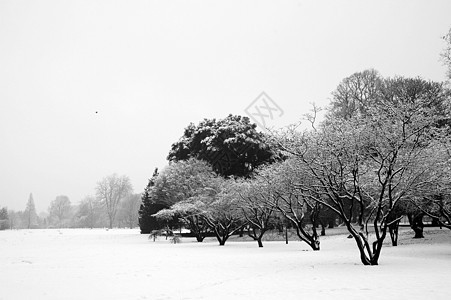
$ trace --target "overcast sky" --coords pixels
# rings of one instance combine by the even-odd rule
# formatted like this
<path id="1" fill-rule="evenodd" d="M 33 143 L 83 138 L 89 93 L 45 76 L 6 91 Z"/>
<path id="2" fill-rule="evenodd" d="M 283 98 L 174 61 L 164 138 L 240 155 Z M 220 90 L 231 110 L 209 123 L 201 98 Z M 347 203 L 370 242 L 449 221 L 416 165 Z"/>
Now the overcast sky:
<path id="1" fill-rule="evenodd" d="M 280 107 L 280 113 L 274 118 L 272 126 L 283 126 L 298 121 L 302 114 L 308 111 L 310 101 L 324 106 L 341 80 L 355 72 L 374 67 L 383 76 L 417 76 L 436 81 L 445 81 L 445 70 L 438 57 L 445 44 L 441 39 L 451 26 L 451 1 L 336 1 L 165 1 L 35 1 L 1 0 L 0 5 L 0 206 L 22 211 L 32 192 L 38 212 L 47 210 L 49 203 L 59 195 L 67 195 L 74 205 L 87 195 L 94 194 L 96 182 L 113 173 L 129 176 L 136 193 L 142 192 L 155 167 L 164 168 L 171 144 L 179 139 L 190 122 L 198 123 L 204 118 L 224 118 L 230 113 L 246 115 L 245 109 L 264 91 Z"/>

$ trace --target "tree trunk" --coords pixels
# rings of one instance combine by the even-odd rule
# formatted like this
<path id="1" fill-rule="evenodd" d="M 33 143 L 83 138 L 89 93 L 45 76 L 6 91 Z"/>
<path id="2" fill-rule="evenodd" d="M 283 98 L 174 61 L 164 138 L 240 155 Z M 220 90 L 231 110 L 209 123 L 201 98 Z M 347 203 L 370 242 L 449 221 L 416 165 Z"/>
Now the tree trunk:
<path id="1" fill-rule="evenodd" d="M 385 239 L 385 233 L 383 233 L 381 238 L 373 242 L 373 255 L 370 260 L 372 266 L 373 265 L 378 265 L 378 260 L 380 256 L 384 239 Z"/>
<path id="2" fill-rule="evenodd" d="M 220 246 L 224 246 L 226 242 L 226 239 L 225 238 L 221 238 L 217 236 L 218 241 Z"/>
<path id="3" fill-rule="evenodd" d="M 417 239 L 420 238 L 424 238 L 423 229 L 423 227 L 421 226 L 416 226 L 411 229 L 413 229 L 415 234 L 413 238 Z"/>
<path id="4" fill-rule="evenodd" d="M 197 242 L 203 242 L 203 241 L 205 237 L 204 236 L 196 235 L 196 238 Z"/>
<path id="5" fill-rule="evenodd" d="M 214 228 L 214 232 L 216 237 L 218 241 L 220 246 L 224 246 L 229 236 L 228 231 L 226 230 L 219 230 L 216 228 Z"/>
<path id="6" fill-rule="evenodd" d="M 319 251 L 320 249 L 320 242 L 317 240 L 315 240 L 310 243 L 311 248 L 315 251 Z"/>
<path id="7" fill-rule="evenodd" d="M 318 239 L 318 237 L 314 228 L 313 234 L 310 234 L 305 231 L 302 226 L 302 221 L 300 222 L 296 222 L 292 220 L 291 220 L 293 225 L 295 226 L 297 234 L 300 239 L 308 244 L 312 249 L 312 250 L 316 251 L 320 250 L 320 243 Z"/>
<path id="8" fill-rule="evenodd" d="M 411 227 L 414 231 L 415 235 L 413 238 L 424 238 L 423 230 L 424 226 L 422 219 L 423 219 L 424 214 L 419 214 L 415 216 L 408 216 L 408 217 Z"/>
<path id="9" fill-rule="evenodd" d="M 398 234 L 400 219 L 399 221 L 392 223 L 394 224 L 389 225 L 389 231 L 392 244 L 392 246 L 397 246 L 398 244 Z"/>
<path id="10" fill-rule="evenodd" d="M 242 227 L 239 231 L 239 236 L 241 239 L 244 235 L 244 231 L 245 229 L 243 225 L 243 229 Z"/>
<path id="11" fill-rule="evenodd" d="M 321 226 L 321 230 L 320 234 L 321 236 L 325 236 L 326 234 L 326 230 L 324 221 L 320 220 L 319 222 Z"/>
<path id="12" fill-rule="evenodd" d="M 263 247 L 262 238 L 267 230 L 265 229 L 255 229 L 253 226 L 252 231 L 249 228 L 248 231 L 248 236 L 252 238 L 256 241 L 257 241 L 259 247 Z M 258 234 L 257 231 L 257 230 L 258 230 Z"/>
<path id="13" fill-rule="evenodd" d="M 203 242 L 204 238 L 205 238 L 205 234 L 202 234 L 204 233 L 200 231 L 202 230 L 199 230 L 195 229 L 197 230 L 192 230 L 192 232 L 196 238 L 197 242 Z"/>
<path id="14" fill-rule="evenodd" d="M 441 225 L 438 218 L 432 218 L 431 226 L 436 227 L 442 226 Z"/>
<path id="15" fill-rule="evenodd" d="M 370 256 L 369 258 L 366 252 L 366 251 L 368 248 L 367 242 L 364 237 L 363 237 L 356 233 L 351 233 L 351 234 L 356 242 L 359 250 L 360 256 L 361 261 L 363 265 L 373 265 L 373 261 L 372 263 Z"/>
<path id="16" fill-rule="evenodd" d="M 197 242 L 203 242 L 204 239 L 206 234 L 205 225 L 201 223 L 199 219 L 197 217 L 193 216 L 186 218 L 190 225 L 191 234 L 192 232 L 196 238 Z"/>
<path id="17" fill-rule="evenodd" d="M 345 221 L 348 230 L 356 242 L 360 254 L 360 258 L 363 265 L 367 265 L 369 266 L 374 265 L 378 265 L 378 261 L 382 248 L 384 238 L 385 240 L 386 231 L 381 231 L 381 238 L 377 240 L 373 243 L 373 247 L 370 247 L 368 240 L 365 234 L 362 232 L 359 233 L 350 223 Z"/>
<path id="18" fill-rule="evenodd" d="M 285 239 L 287 245 L 288 243 L 288 226 L 285 226 Z"/>
<path id="19" fill-rule="evenodd" d="M 285 225 L 281 222 L 278 224 L 277 225 L 277 229 L 280 234 L 283 234 Z"/>
<path id="20" fill-rule="evenodd" d="M 334 228 L 335 224 L 335 219 L 331 219 L 333 218 L 329 219 L 328 226 L 329 230 L 330 229 Z"/>

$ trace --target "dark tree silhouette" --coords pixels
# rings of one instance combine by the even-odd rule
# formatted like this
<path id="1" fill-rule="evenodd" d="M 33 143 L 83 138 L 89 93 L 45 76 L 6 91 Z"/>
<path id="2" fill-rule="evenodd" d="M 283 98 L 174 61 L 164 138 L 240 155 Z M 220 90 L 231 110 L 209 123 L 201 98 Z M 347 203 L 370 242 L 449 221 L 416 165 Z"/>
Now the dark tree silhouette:
<path id="1" fill-rule="evenodd" d="M 139 211 L 139 223 L 141 234 L 150 234 L 154 230 L 158 230 L 164 228 L 164 222 L 152 216 L 158 212 L 163 209 L 168 208 L 168 205 L 162 203 L 158 203 L 155 198 L 152 190 L 155 184 L 155 181 L 159 174 L 158 172 L 158 168 L 155 168 L 154 172 L 145 189 L 141 197 L 142 201 Z"/>
<path id="2" fill-rule="evenodd" d="M 264 135 L 256 130 L 256 124 L 251 124 L 248 117 L 244 117 L 230 115 L 224 119 L 205 119 L 196 126 L 192 123 L 186 128 L 183 135 L 178 142 L 174 143 L 167 158 L 170 161 L 188 160 L 190 158 L 195 158 L 207 161 L 213 168 L 216 173 L 224 177 L 231 176 L 246 177 L 259 165 L 276 160 L 277 156 Z"/>

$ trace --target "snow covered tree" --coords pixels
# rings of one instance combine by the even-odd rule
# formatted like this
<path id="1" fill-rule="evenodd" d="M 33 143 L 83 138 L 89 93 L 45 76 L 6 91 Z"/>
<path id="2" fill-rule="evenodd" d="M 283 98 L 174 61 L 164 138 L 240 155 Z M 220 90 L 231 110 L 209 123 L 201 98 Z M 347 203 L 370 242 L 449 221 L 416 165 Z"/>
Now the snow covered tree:
<path id="1" fill-rule="evenodd" d="M 112 174 L 104 178 L 100 181 L 97 184 L 96 190 L 97 198 L 104 205 L 109 221 L 109 229 L 113 228 L 114 223 L 120 202 L 132 192 L 132 187 L 129 179 L 126 175 L 120 176 L 116 174 Z"/>
<path id="2" fill-rule="evenodd" d="M 451 146 L 451 141 L 447 135 L 444 140 L 431 149 L 427 158 L 431 169 L 429 184 L 422 186 L 417 192 L 415 196 L 410 199 L 415 208 L 419 211 L 418 215 L 426 215 L 434 219 L 442 226 L 451 229 Z"/>
<path id="3" fill-rule="evenodd" d="M 155 183 L 155 192 L 159 198 L 171 206 L 154 215 L 161 220 L 169 220 L 172 218 L 180 218 L 196 237 L 199 242 L 203 240 L 208 230 L 214 233 L 220 245 L 224 245 L 228 238 L 242 228 L 246 223 L 241 213 L 241 210 L 238 204 L 239 200 L 239 195 L 234 184 L 234 179 L 226 179 L 214 173 L 211 167 L 207 162 L 192 158 L 185 161 L 179 161 L 168 166 L 157 179 Z"/>
<path id="4" fill-rule="evenodd" d="M 223 246 L 229 238 L 231 236 L 247 225 L 247 222 L 243 215 L 239 205 L 240 198 L 234 179 L 225 179 L 220 177 L 213 179 L 214 185 L 216 185 L 215 192 L 211 195 L 204 195 L 193 197 L 194 202 L 203 203 L 199 206 L 203 209 L 200 216 L 207 224 L 216 236 L 220 246 Z"/>
<path id="5" fill-rule="evenodd" d="M 169 161 L 175 161 L 186 160 L 190 158 L 195 158 L 207 161 L 213 168 L 216 173 L 226 177 L 231 175 L 240 177 L 247 176 L 258 166 L 262 164 L 274 161 L 277 157 L 274 147 L 271 147 L 266 140 L 265 135 L 256 130 L 256 125 L 250 123 L 249 118 L 245 117 L 230 115 L 224 119 L 219 120 L 213 119 L 205 119 L 196 126 L 192 123 L 186 128 L 183 135 L 180 140 L 172 145 L 168 158 Z"/>
<path id="6" fill-rule="evenodd" d="M 444 132 L 448 137 L 451 133 L 451 113 L 449 105 L 450 91 L 441 83 L 424 80 L 420 78 L 411 78 L 397 77 L 385 79 L 379 76 L 377 72 L 373 70 L 367 70 L 362 72 L 356 73 L 342 81 L 333 94 L 334 95 L 328 115 L 329 120 L 334 119 L 366 118 L 371 117 L 369 114 L 377 115 L 381 113 L 380 108 L 384 111 L 384 107 L 388 105 L 400 107 L 410 105 L 412 109 L 429 111 L 434 110 L 434 123 L 429 125 Z M 401 201 L 395 210 L 400 213 L 401 212 L 408 216 L 411 226 L 414 231 L 417 238 L 423 237 L 423 226 L 422 219 L 425 214 L 420 212 L 405 201 Z M 396 231 L 398 222 L 393 214 L 388 217 L 393 218 L 394 223 L 389 226 L 392 233 Z M 358 203 L 350 203 L 354 208 L 358 208 Z M 437 132 L 434 132 L 434 138 L 438 139 Z M 358 212 L 354 212 L 354 216 L 358 216 Z M 398 207 L 404 204 L 404 208 Z"/>
<path id="7" fill-rule="evenodd" d="M 311 182 L 302 170 L 302 166 L 299 166 L 294 159 L 289 159 L 281 162 L 266 166 L 260 170 L 257 170 L 256 179 L 259 183 L 255 191 L 255 195 L 259 197 L 262 204 L 266 205 L 266 209 L 271 208 L 276 210 L 281 213 L 296 230 L 297 235 L 300 240 L 306 243 L 314 250 L 320 250 L 320 243 L 316 229 L 317 220 L 319 215 L 320 207 L 319 203 L 313 201 L 303 193 L 299 191 L 300 184 L 311 184 Z"/>
<path id="8" fill-rule="evenodd" d="M 388 227 L 397 220 L 390 217 L 399 202 L 415 196 L 417 191 L 434 183 L 432 172 L 435 161 L 431 153 L 434 142 L 437 121 L 440 116 L 435 105 L 429 105 L 433 98 L 422 97 L 414 99 L 407 97 L 394 100 L 381 98 L 378 107 L 369 108 L 368 116 L 346 120 L 340 119 L 331 119 L 316 132 L 294 134 L 283 139 L 286 150 L 292 154 L 298 165 L 314 182 L 300 180 L 298 188 L 303 195 L 329 208 L 340 216 L 358 246 L 362 263 L 366 265 L 377 265 Z M 356 211 L 347 208 L 347 202 L 357 205 L 357 214 L 358 228 L 352 223 L 352 216 Z M 374 242 L 370 242 L 371 237 L 368 225 L 371 221 L 374 232 Z"/>
<path id="9" fill-rule="evenodd" d="M 170 208 L 163 209 L 154 215 L 157 219 L 162 221 L 169 222 L 175 219 L 181 219 L 194 237 L 196 238 L 197 242 L 202 242 L 210 231 L 210 228 L 201 216 L 204 208 L 204 203 L 200 201 L 194 201 L 190 197 L 189 199 L 181 201 L 172 205 Z"/>
<path id="10" fill-rule="evenodd" d="M 275 208 L 271 191 L 266 181 L 261 179 L 258 175 L 257 178 L 245 180 L 237 180 L 235 189 L 239 191 L 239 200 L 238 205 L 242 211 L 243 216 L 248 224 L 248 235 L 256 241 L 257 241 L 259 247 L 263 247 L 262 238 L 267 231 L 275 227 Z"/>
<path id="11" fill-rule="evenodd" d="M 163 203 L 166 205 L 165 209 L 159 212 L 155 215 L 158 219 L 172 222 L 178 218 L 182 219 L 187 227 L 200 243 L 208 232 L 208 227 L 199 214 L 202 210 L 200 202 L 193 201 L 194 197 L 207 196 L 212 196 L 215 192 L 214 181 L 217 177 L 208 163 L 191 157 L 190 159 L 171 163 L 168 167 L 167 166 L 155 181 L 154 190 L 154 194 L 159 203 Z"/>

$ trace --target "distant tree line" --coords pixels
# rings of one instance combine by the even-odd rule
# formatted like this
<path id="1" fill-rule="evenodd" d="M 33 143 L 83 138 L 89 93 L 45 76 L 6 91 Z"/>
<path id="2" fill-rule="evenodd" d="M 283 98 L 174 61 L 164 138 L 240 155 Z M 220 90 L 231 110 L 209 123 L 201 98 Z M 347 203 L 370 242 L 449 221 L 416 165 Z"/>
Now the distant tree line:
<path id="1" fill-rule="evenodd" d="M 0 229 L 25 229 L 48 228 L 101 228 L 126 227 L 133 228 L 138 226 L 138 211 L 141 201 L 141 196 L 138 194 L 133 194 L 132 186 L 128 177 L 113 174 L 104 178 L 96 184 L 96 196 L 87 196 L 77 204 L 72 204 L 69 198 L 65 195 L 58 195 L 50 204 L 47 211 L 37 214 L 33 196 L 31 193 L 24 211 L 17 211 L 9 210 L 5 207 L 0 210 Z"/>

